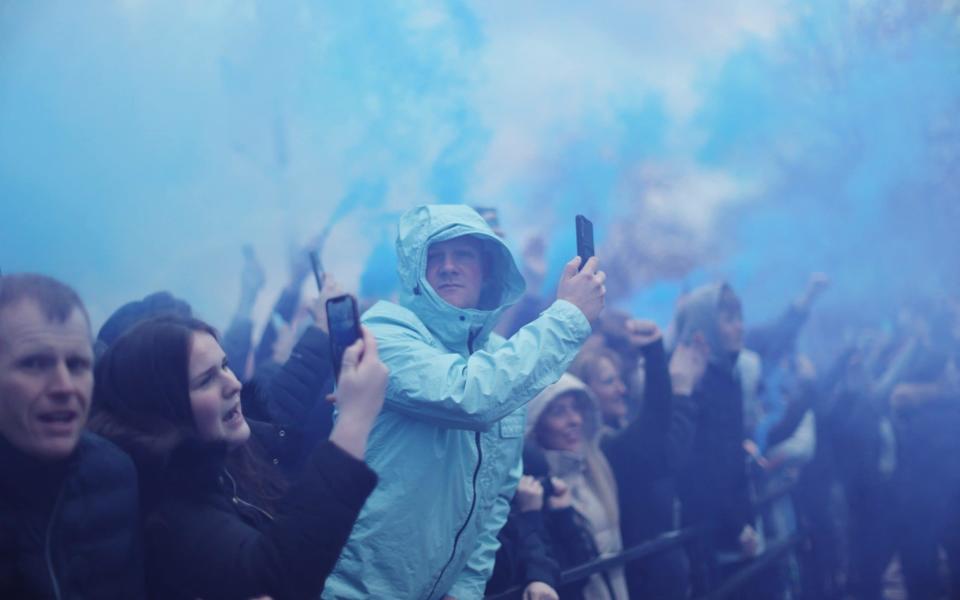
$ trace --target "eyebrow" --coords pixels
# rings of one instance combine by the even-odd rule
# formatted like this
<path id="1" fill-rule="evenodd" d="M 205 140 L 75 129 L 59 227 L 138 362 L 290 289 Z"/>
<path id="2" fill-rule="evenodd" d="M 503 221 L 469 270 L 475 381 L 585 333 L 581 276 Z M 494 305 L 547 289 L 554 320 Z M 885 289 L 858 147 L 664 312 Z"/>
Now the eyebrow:
<path id="1" fill-rule="evenodd" d="M 195 376 L 190 380 L 190 385 L 194 385 L 198 380 L 215 371 L 218 367 L 218 365 L 213 365 Z"/>

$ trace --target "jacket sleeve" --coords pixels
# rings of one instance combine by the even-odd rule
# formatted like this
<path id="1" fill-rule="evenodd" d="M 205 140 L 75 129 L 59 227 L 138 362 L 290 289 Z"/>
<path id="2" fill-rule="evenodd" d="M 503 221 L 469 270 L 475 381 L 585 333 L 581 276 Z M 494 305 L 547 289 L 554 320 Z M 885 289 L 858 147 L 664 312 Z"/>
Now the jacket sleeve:
<path id="1" fill-rule="evenodd" d="M 334 379 L 329 347 L 329 336 L 318 327 L 309 327 L 295 346 L 289 359 L 267 382 L 268 413 L 273 422 L 286 425 L 297 426 L 320 419 L 322 423 L 319 431 L 310 432 L 318 439 L 325 439 L 332 427 L 333 421 L 333 406 L 320 400 L 328 393 L 332 392 Z"/>
<path id="2" fill-rule="evenodd" d="M 690 396 L 673 395 L 663 343 L 659 341 L 644 348 L 645 387 L 642 413 L 622 431 L 609 435 L 602 440 L 602 448 L 621 476 L 637 476 L 641 474 L 651 479 L 676 472 L 690 452 L 695 429 L 696 405 Z"/>
<path id="3" fill-rule="evenodd" d="M 327 441 L 317 447 L 303 476 L 288 492 L 281 515 L 260 530 L 249 525 L 232 512 L 185 501 L 168 509 L 147 523 L 148 552 L 153 566 L 151 574 L 156 580 L 183 592 L 186 597 L 200 597 L 208 599 L 248 598 L 266 595 L 276 599 L 317 597 L 337 560 L 363 504 L 375 486 L 376 476 L 368 467 Z"/>
<path id="4" fill-rule="evenodd" d="M 551 556 L 547 548 L 545 537 L 545 528 L 542 517 L 542 511 L 529 511 L 518 515 L 521 525 L 521 545 L 519 549 L 519 559 L 522 565 L 524 578 L 522 583 L 529 584 L 535 581 L 539 581 L 547 584 L 554 588 L 559 587 L 560 575 L 560 569 L 558 563 Z"/>
<path id="5" fill-rule="evenodd" d="M 483 599 L 487 581 L 492 574 L 497 551 L 501 545 L 498 536 L 510 513 L 510 503 L 515 493 L 522 471 L 522 461 L 518 460 L 505 479 L 493 504 L 482 525 L 482 531 L 478 537 L 476 545 L 467 562 L 447 594 L 459 600 Z"/>
<path id="6" fill-rule="evenodd" d="M 416 419 L 451 428 L 486 431 L 496 422 L 524 405 L 547 386 L 557 381 L 572 360 L 591 331 L 590 323 L 576 306 L 558 299 L 540 317 L 521 329 L 494 351 L 480 350 L 466 357 L 438 345 L 412 324 L 399 319 L 379 316 L 370 317 L 365 322 L 376 336 L 381 359 L 391 368 L 385 407 Z"/>

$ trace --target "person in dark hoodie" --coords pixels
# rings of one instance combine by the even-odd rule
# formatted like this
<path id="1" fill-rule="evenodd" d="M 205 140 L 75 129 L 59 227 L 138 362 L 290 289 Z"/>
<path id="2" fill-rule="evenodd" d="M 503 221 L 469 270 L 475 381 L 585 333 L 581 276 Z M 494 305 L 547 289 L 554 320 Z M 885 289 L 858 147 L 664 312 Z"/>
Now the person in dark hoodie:
<path id="1" fill-rule="evenodd" d="M 72 289 L 49 277 L 32 274 L 17 274 L 0 277 L 0 598 L 91 598 L 119 600 L 144 598 L 144 588 L 136 473 L 130 459 L 111 443 L 84 430 L 93 387 L 93 353 L 89 321 L 83 304 Z"/>
<path id="2" fill-rule="evenodd" d="M 623 323 L 624 341 L 619 347 L 628 346 L 631 352 L 642 356 L 643 376 L 642 404 L 632 420 L 627 419 L 628 387 L 624 382 L 621 355 L 606 346 L 584 348 L 571 367 L 571 372 L 585 382 L 607 416 L 601 446 L 612 468 L 618 484 L 622 536 L 625 548 L 635 546 L 680 526 L 675 521 L 676 473 L 690 453 L 698 409 L 690 394 L 705 370 L 707 351 L 703 344 L 697 346 L 686 344 L 677 347 L 668 365 L 659 328 L 653 322 L 628 319 Z M 682 549 L 678 548 L 626 564 L 626 575 L 631 597 L 684 598 L 689 591 L 689 563 Z"/>
<path id="3" fill-rule="evenodd" d="M 345 352 L 337 396 L 340 417 L 328 441 L 314 448 L 299 480 L 288 485 L 265 459 L 260 443 L 274 439 L 243 416 L 239 398 L 241 385 L 225 363 L 225 355 L 209 326 L 195 319 L 163 317 L 140 323 L 116 341 L 98 361 L 95 400 L 101 408 L 90 426 L 117 443 L 133 457 L 141 478 L 148 589 L 152 598 L 172 598 L 317 598 L 362 507 L 375 485 L 377 477 L 363 462 L 367 436 L 382 405 L 387 376 L 386 368 L 379 360 L 374 339 L 368 332 Z"/>
<path id="4" fill-rule="evenodd" d="M 754 527 L 756 518 L 752 504 L 746 461 L 742 387 L 735 374 L 736 360 L 742 345 L 743 329 L 741 302 L 728 283 L 703 286 L 691 292 L 682 302 L 675 317 L 674 329 L 677 343 L 705 343 L 709 349 L 709 359 L 705 374 L 693 393 L 700 410 L 690 461 L 680 472 L 679 487 L 685 524 L 711 527 L 709 539 L 715 551 L 726 556 L 748 558 L 758 554 L 761 540 Z"/>

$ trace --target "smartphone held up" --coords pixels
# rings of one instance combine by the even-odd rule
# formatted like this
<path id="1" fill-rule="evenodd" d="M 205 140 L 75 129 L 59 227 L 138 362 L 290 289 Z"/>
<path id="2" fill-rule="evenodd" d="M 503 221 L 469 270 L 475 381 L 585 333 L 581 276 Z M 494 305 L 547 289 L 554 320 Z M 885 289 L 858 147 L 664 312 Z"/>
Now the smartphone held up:
<path id="1" fill-rule="evenodd" d="M 345 294 L 331 298 L 326 301 L 326 309 L 332 361 L 335 375 L 339 379 L 344 351 L 361 337 L 359 316 L 356 299 L 351 295 Z"/>
<path id="2" fill-rule="evenodd" d="M 576 233 L 577 253 L 581 260 L 580 265 L 578 270 L 582 270 L 588 260 L 595 255 L 594 244 L 594 235 L 592 222 L 583 215 L 576 215 Z"/>

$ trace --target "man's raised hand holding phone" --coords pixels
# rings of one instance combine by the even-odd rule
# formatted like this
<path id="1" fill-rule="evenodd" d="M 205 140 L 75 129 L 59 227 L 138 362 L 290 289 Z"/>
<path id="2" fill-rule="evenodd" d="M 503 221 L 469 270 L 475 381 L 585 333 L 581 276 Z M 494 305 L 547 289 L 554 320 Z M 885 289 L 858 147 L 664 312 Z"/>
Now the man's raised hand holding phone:
<path id="1" fill-rule="evenodd" d="M 604 307 L 606 290 L 605 285 L 606 276 L 605 272 L 599 270 L 599 259 L 595 256 L 590 258 L 578 273 L 581 259 L 578 255 L 566 264 L 560 279 L 557 292 L 557 299 L 568 301 L 578 307 L 589 321 L 593 322 L 597 318 Z"/>

